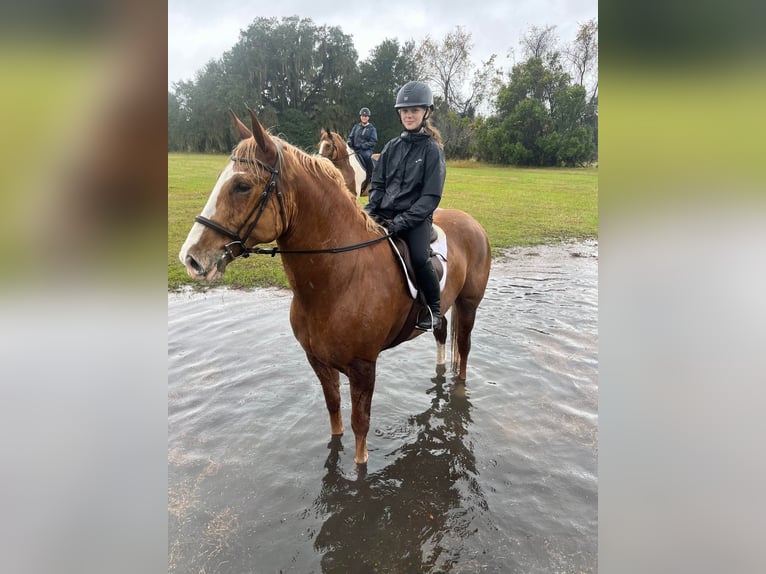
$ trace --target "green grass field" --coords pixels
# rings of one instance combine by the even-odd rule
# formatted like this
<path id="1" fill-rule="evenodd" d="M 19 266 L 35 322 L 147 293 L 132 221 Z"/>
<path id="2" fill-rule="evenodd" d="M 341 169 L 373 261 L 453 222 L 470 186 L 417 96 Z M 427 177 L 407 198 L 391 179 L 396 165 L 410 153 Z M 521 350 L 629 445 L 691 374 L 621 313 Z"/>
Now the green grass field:
<path id="1" fill-rule="evenodd" d="M 532 245 L 598 237 L 598 168 L 566 169 L 547 168 L 543 169 L 501 167 L 464 161 L 448 162 L 447 177 L 440 207 L 461 209 L 475 217 L 488 232 L 494 256 L 507 247 Z M 215 182 L 228 158 L 224 155 L 182 154 L 172 153 L 168 155 L 168 289 L 176 289 L 184 285 L 198 285 L 187 276 L 177 256 L 181 246 L 196 217 L 200 213 Z M 240 260 L 228 266 L 225 277 L 215 284 L 240 287 L 288 286 L 280 258 L 259 255 Z M 366 203 L 368 198 L 360 198 L 360 204 Z"/>

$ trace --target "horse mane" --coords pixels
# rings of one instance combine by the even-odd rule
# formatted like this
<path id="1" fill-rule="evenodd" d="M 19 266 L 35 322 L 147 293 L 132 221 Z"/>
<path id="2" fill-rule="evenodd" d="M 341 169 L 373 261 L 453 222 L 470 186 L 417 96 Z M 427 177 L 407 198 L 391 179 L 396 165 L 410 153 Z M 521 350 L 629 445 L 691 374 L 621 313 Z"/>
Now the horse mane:
<path id="1" fill-rule="evenodd" d="M 331 132 L 332 137 L 339 143 L 341 149 L 346 149 L 347 145 L 346 143 L 346 139 L 341 136 L 338 132 Z"/>
<path id="2" fill-rule="evenodd" d="M 368 215 L 356 201 L 356 197 L 349 193 L 340 172 L 332 163 L 308 154 L 281 138 L 269 134 L 272 139 L 282 145 L 277 148 L 281 161 L 280 177 L 285 177 L 290 184 L 294 184 L 298 176 L 297 171 L 302 170 L 317 179 L 326 181 L 329 188 L 337 192 L 354 206 L 366 229 L 371 232 L 381 232 L 382 228 Z M 249 166 L 253 179 L 262 180 L 267 177 L 266 170 L 261 161 L 257 159 L 258 145 L 253 137 L 240 141 L 235 147 L 232 153 L 234 157 L 243 159 Z"/>

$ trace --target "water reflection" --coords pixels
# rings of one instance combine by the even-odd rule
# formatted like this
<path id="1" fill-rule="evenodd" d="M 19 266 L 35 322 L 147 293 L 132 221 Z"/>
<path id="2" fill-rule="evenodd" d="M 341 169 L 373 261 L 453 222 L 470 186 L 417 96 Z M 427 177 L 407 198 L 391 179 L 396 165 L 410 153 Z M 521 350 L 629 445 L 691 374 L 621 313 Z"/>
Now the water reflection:
<path id="1" fill-rule="evenodd" d="M 433 397 L 427 410 L 410 418 L 408 422 L 417 431 L 417 437 L 389 454 L 393 462 L 379 471 L 368 475 L 362 468 L 354 468 L 348 476 L 340 464 L 340 453 L 343 449 L 341 438 L 335 436 L 328 446 L 330 451 L 325 464 L 327 471 L 312 509 L 326 518 L 314 541 L 314 548 L 323 555 L 321 563 L 323 573 L 382 572 L 443 572 L 461 560 L 461 541 L 471 536 L 471 522 L 476 513 L 487 509 L 487 503 L 476 480 L 477 472 L 473 444 L 465 439 L 471 424 L 471 405 L 464 386 L 453 382 L 448 385 L 442 370 L 432 380 L 433 386 L 426 392 Z"/>
<path id="2" fill-rule="evenodd" d="M 354 439 L 351 432 L 327 446 L 327 418 L 320 389 L 287 325 L 291 294 L 266 290 L 246 291 L 212 290 L 206 294 L 168 294 L 168 356 L 169 572 L 223 574 L 294 572 L 304 574 L 323 572 L 492 574 L 511 573 L 593 572 L 597 571 L 598 333 L 597 243 L 572 246 L 520 248 L 493 262 L 492 274 L 474 334 L 469 369 L 468 397 L 447 376 L 413 378 L 411 365 L 433 365 L 433 347 L 424 336 L 408 344 L 388 359 L 374 400 L 372 454 L 367 474 L 359 474 L 352 460 Z M 227 343 L 231 337 L 256 333 L 269 340 L 268 351 L 233 355 L 240 348 Z"/>

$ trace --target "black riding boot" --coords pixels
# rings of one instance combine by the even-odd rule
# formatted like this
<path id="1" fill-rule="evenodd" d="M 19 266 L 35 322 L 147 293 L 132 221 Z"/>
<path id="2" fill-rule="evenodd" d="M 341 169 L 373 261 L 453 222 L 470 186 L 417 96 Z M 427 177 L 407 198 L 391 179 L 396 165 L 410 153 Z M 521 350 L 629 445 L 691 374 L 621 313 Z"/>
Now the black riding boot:
<path id="1" fill-rule="evenodd" d="M 440 292 L 438 276 L 432 265 L 430 259 L 424 265 L 415 271 L 418 286 L 424 297 L 430 313 L 428 313 L 416 324 L 416 328 L 427 331 L 433 329 L 438 329 L 441 324 L 440 297 Z"/>

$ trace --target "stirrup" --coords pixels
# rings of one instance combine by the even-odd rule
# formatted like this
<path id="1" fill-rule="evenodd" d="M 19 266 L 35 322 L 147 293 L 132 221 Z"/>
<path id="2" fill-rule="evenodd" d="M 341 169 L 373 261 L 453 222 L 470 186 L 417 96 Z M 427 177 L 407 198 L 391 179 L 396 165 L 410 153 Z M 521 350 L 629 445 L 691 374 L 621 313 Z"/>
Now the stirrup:
<path id="1" fill-rule="evenodd" d="M 429 314 L 428 318 L 416 322 L 415 328 L 422 331 L 429 332 L 441 326 L 441 317 L 438 317 L 438 322 L 434 325 L 435 322 L 433 313 L 430 308 L 426 306 L 427 311 L 428 310 Z"/>

